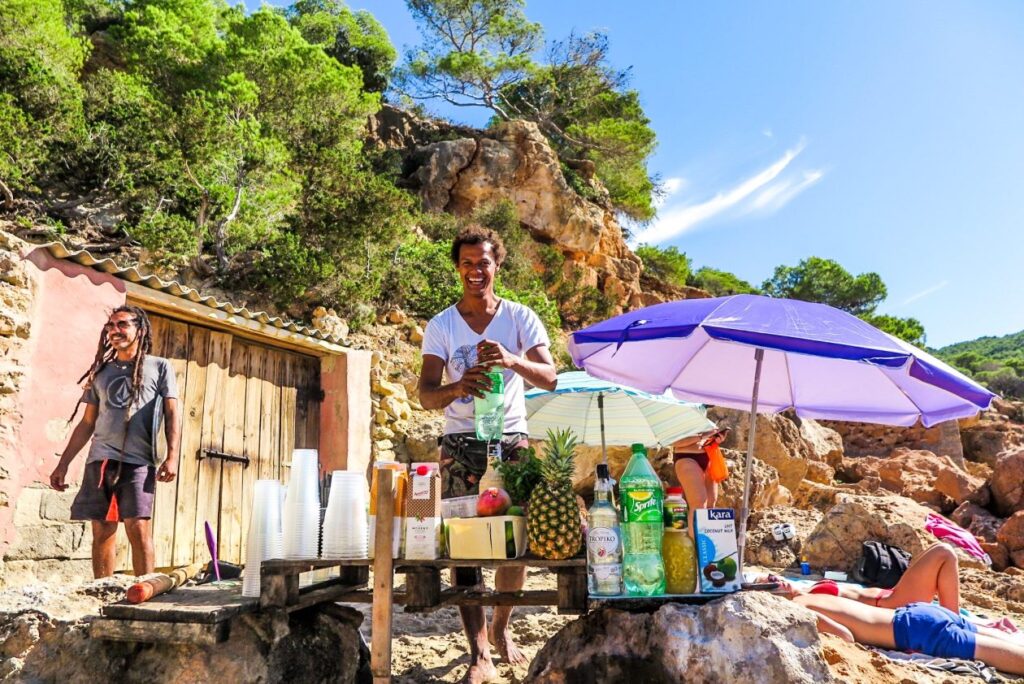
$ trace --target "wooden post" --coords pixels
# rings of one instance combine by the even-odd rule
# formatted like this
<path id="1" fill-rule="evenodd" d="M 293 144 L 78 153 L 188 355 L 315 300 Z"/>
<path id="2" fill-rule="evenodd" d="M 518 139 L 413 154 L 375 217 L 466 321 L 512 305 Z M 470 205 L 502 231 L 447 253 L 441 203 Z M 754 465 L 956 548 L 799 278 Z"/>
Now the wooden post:
<path id="1" fill-rule="evenodd" d="M 441 589 L 440 572 L 439 568 L 425 567 L 407 568 L 405 576 L 407 593 L 406 604 L 406 610 L 422 609 L 435 607 L 440 603 Z"/>
<path id="2" fill-rule="evenodd" d="M 587 600 L 587 577 L 585 567 L 567 567 L 557 569 L 558 605 L 558 613 L 563 614 L 581 614 L 586 612 Z"/>
<path id="3" fill-rule="evenodd" d="M 393 539 L 394 517 L 393 470 L 382 468 L 377 471 L 378 480 L 375 537 L 373 541 L 375 550 L 373 600 L 371 630 L 371 669 L 374 684 L 391 684 L 391 670 L 392 607 L 393 599 Z"/>

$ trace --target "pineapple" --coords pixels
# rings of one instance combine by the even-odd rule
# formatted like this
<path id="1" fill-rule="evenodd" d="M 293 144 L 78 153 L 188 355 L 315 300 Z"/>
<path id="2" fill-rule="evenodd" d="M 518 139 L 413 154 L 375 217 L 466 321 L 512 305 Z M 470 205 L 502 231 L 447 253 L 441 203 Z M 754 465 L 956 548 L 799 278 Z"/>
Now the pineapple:
<path id="1" fill-rule="evenodd" d="M 542 480 L 534 489 L 530 498 L 527 523 L 530 552 L 539 557 L 554 560 L 566 559 L 577 554 L 582 546 L 582 533 L 579 508 L 572 484 L 575 450 L 578 440 L 571 430 L 548 431 L 544 460 L 541 465 Z"/>

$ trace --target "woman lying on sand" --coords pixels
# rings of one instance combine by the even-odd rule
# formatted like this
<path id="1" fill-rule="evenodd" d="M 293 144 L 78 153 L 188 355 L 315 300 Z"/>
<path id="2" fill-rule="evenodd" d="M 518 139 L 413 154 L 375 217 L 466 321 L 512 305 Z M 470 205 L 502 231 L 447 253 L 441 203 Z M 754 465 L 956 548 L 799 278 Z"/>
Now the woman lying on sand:
<path id="1" fill-rule="evenodd" d="M 845 640 L 883 648 L 917 652 L 936 657 L 978 660 L 1007 673 L 1024 675 L 1024 646 L 1009 641 L 1006 634 L 994 629 L 967 622 L 961 615 L 931 603 L 916 602 L 894 609 L 873 606 L 856 600 L 825 594 L 802 594 L 792 597 L 793 601 L 817 613 L 819 631 L 836 635 Z"/>
<path id="2" fill-rule="evenodd" d="M 896 585 L 891 589 L 841 584 L 828 580 L 817 582 L 810 589 L 802 590 L 774 575 L 763 576 L 759 581 L 778 582 L 795 596 L 805 594 L 829 595 L 848 599 L 876 607 L 895 609 L 915 602 L 931 603 L 936 596 L 941 606 L 955 613 L 960 611 L 960 589 L 957 557 L 952 547 L 944 543 L 936 543 L 915 557 Z"/>

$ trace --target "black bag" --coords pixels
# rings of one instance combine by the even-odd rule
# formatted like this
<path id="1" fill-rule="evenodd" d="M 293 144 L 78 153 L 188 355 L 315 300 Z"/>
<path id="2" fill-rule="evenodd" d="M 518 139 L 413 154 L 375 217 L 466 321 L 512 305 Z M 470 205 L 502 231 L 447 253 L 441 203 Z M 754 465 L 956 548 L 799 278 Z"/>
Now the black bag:
<path id="1" fill-rule="evenodd" d="M 855 581 L 865 585 L 886 588 L 892 588 L 897 583 L 909 566 L 911 557 L 907 552 L 897 547 L 876 541 L 865 541 L 862 546 L 862 554 L 852 572 L 852 576 Z"/>

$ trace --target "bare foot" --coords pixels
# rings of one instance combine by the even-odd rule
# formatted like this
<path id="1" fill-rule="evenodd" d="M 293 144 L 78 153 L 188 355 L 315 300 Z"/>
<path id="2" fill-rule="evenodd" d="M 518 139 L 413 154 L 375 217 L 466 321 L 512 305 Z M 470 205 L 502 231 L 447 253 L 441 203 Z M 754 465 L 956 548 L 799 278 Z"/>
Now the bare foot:
<path id="1" fill-rule="evenodd" d="M 488 637 L 490 642 L 506 662 L 512 665 L 521 665 L 526 663 L 527 659 L 512 639 L 507 627 L 500 635 L 494 633 L 493 626 L 489 630 Z"/>
<path id="2" fill-rule="evenodd" d="M 492 661 L 488 658 L 487 660 L 479 660 L 475 663 L 471 664 L 462 680 L 462 684 L 481 684 L 495 680 L 498 676 L 498 672 Z"/>

